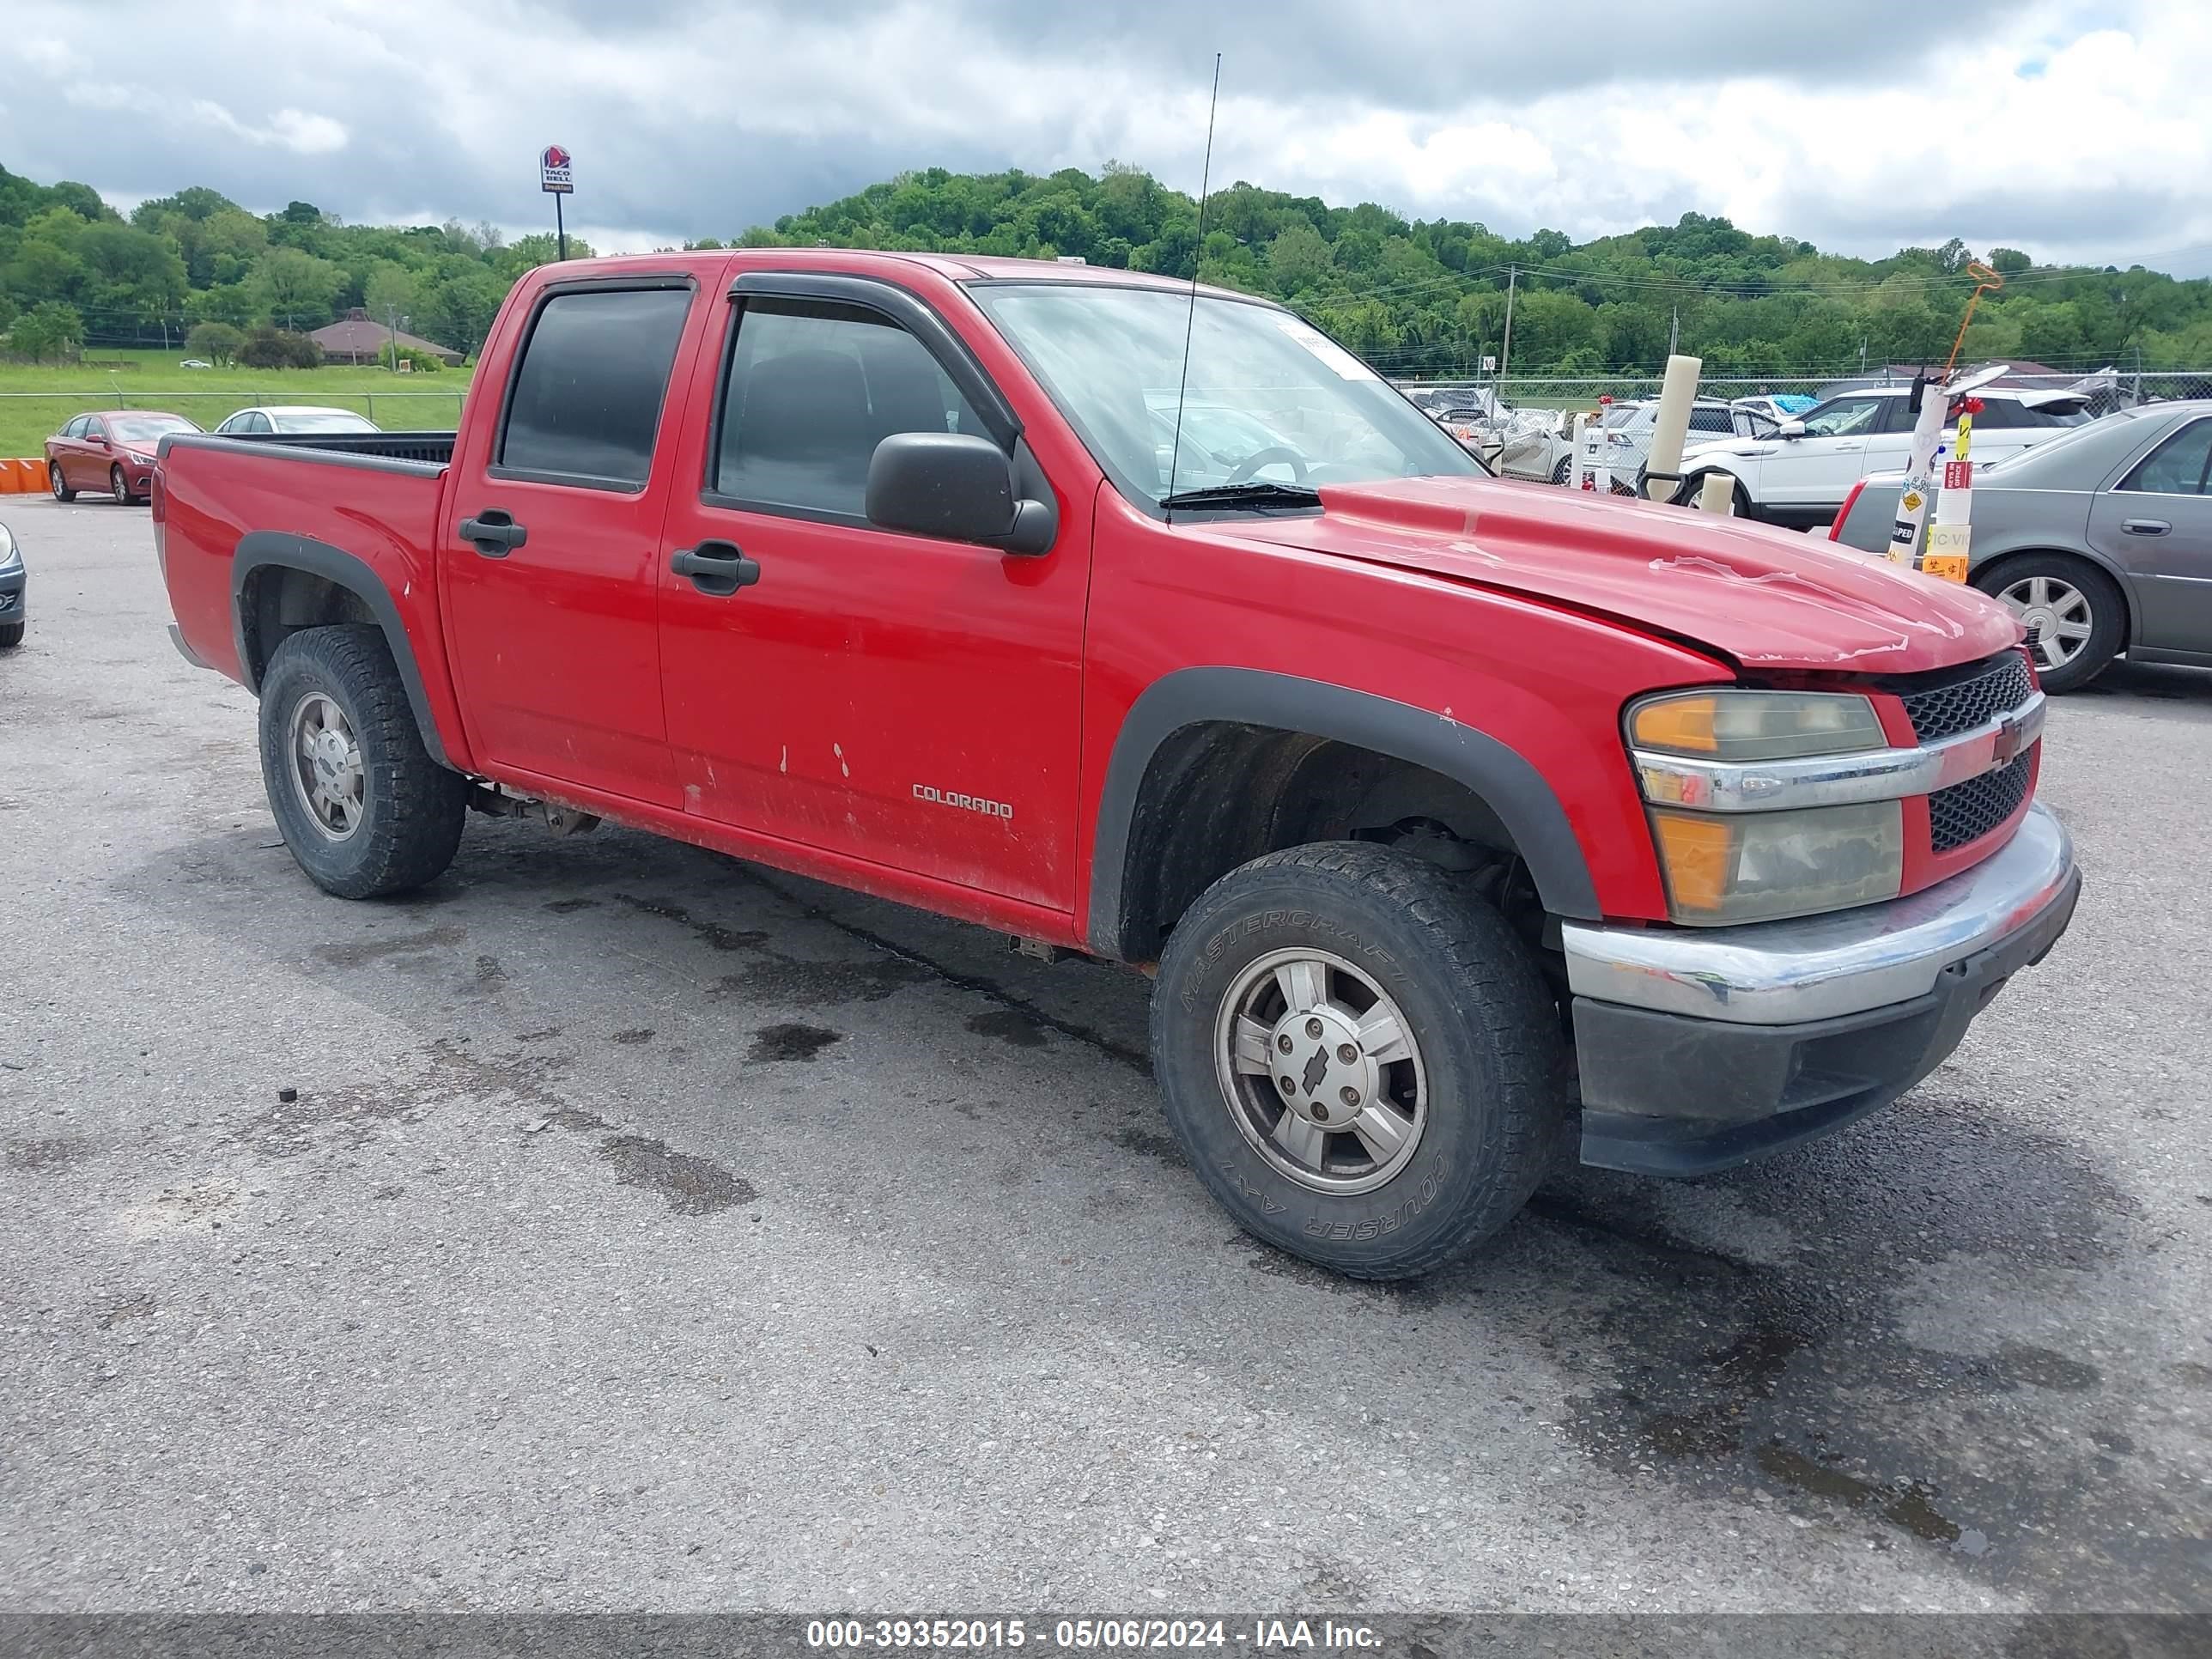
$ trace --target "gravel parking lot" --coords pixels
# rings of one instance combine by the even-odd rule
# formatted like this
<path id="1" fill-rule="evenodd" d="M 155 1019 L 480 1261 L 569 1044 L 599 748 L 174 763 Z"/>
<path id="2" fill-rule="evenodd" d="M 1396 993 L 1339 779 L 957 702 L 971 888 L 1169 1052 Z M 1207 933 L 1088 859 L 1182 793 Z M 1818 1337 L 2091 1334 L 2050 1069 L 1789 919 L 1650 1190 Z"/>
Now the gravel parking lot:
<path id="1" fill-rule="evenodd" d="M 313 891 L 279 843 L 261 794 L 251 698 L 175 655 L 143 509 L 0 501 L 31 564 L 30 639 L 0 663 L 0 1607 L 19 1609 L 702 1608 L 1088 1609 L 2212 1609 L 2212 674 L 2121 667 L 2052 714 L 2044 792 L 2077 836 L 2088 884 L 2072 934 L 2000 998 L 1954 1059 L 1899 1107 L 1814 1150 L 1694 1184 L 1567 1171 L 1478 1260 L 1411 1289 L 1352 1285 L 1250 1243 L 1209 1201 L 1167 1137 L 1143 1059 L 1146 983 L 1118 969 L 1018 959 L 994 937 L 625 831 L 571 839 L 476 819 L 452 873 L 409 902 L 346 905 Z"/>

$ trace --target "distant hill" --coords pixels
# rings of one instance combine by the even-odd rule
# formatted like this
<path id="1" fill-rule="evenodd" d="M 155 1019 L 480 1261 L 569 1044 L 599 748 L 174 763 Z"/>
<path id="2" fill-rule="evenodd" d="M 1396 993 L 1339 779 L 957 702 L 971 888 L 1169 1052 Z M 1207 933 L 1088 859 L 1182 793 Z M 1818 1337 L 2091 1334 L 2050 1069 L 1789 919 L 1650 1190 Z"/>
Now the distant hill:
<path id="1" fill-rule="evenodd" d="M 1509 281 L 1514 289 L 1511 365 L 1516 374 L 1656 371 L 1673 332 L 1717 374 L 1826 376 L 1874 364 L 1940 361 L 1948 352 L 1973 283 L 1962 271 L 1974 252 L 1958 240 L 1869 261 L 1828 254 L 1790 236 L 1755 235 L 1705 215 L 1579 245 L 1553 229 L 1510 240 L 1474 222 L 1411 220 L 1371 203 L 1343 209 L 1238 182 L 1206 203 L 1203 278 L 1288 301 L 1388 373 L 1466 374 L 1500 349 Z M 41 307 L 46 333 L 66 309 L 94 344 L 165 343 L 200 321 L 313 329 L 360 305 L 446 347 L 473 352 L 514 277 L 554 256 L 553 238 L 536 234 L 507 244 L 488 226 L 348 226 L 301 201 L 260 216 L 198 186 L 141 204 L 125 221 L 83 184 L 39 185 L 0 169 L 0 328 Z M 908 173 L 741 234 L 737 245 L 834 245 L 1049 257 L 1189 276 L 1200 264 L 1198 204 L 1136 168 L 1109 163 L 1099 173 Z M 1972 358 L 2032 359 L 2063 370 L 2212 367 L 2212 283 L 2141 270 L 2037 267 L 2016 250 L 1981 250 L 2008 285 L 1984 301 L 1965 347 Z"/>

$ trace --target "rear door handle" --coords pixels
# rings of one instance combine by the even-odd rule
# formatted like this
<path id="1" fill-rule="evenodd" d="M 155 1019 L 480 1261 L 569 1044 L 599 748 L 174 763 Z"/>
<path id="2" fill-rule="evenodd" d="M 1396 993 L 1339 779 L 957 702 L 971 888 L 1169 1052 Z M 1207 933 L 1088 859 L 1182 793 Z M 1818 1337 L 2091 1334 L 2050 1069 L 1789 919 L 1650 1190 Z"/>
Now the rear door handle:
<path id="1" fill-rule="evenodd" d="M 672 556 L 671 568 L 677 574 L 690 579 L 699 592 L 710 596 L 728 597 L 761 580 L 761 566 L 731 542 L 708 540 L 692 549 L 679 550 Z"/>
<path id="2" fill-rule="evenodd" d="M 2145 519 L 2129 519 L 2124 520 L 2122 527 L 2124 533 L 2144 536 L 2162 536 L 2168 533 L 2172 528 L 2170 521 Z"/>
<path id="3" fill-rule="evenodd" d="M 526 543 L 526 527 L 514 521 L 508 512 L 495 508 L 484 508 L 475 516 L 462 520 L 458 527 L 460 538 L 472 544 L 480 556 L 500 559 Z"/>

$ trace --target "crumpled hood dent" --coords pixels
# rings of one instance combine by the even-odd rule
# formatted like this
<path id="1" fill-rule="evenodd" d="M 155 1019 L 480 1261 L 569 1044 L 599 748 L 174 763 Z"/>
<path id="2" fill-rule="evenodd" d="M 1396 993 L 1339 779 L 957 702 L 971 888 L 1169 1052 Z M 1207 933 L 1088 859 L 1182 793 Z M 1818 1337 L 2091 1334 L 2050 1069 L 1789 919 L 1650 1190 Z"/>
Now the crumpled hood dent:
<path id="1" fill-rule="evenodd" d="M 1614 617 L 1629 624 L 1701 644 L 1747 666 L 1892 673 L 1947 667 L 1990 654 L 2017 641 L 2020 626 L 2002 606 L 1972 590 L 1833 550 L 1829 542 L 1797 532 L 1545 485 L 1486 479 L 1425 478 L 1323 488 L 1322 515 L 1218 522 L 1217 532 L 1447 577 Z"/>

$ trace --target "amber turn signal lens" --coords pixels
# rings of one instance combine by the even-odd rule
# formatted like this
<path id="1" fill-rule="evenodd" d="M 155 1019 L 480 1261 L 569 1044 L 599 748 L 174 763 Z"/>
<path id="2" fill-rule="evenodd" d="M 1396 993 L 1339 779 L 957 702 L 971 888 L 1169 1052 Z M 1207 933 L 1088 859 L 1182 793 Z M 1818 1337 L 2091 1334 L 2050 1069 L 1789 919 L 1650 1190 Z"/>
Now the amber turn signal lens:
<path id="1" fill-rule="evenodd" d="M 1716 732 L 1717 700 L 1711 696 L 1692 696 L 1648 702 L 1635 710 L 1632 738 L 1636 746 L 1678 752 L 1715 752 L 1718 747 Z"/>
<path id="2" fill-rule="evenodd" d="M 1734 825 L 1728 819 L 1656 812 L 1651 816 L 1673 906 L 1677 914 L 1719 912 L 1727 896 L 1733 862 Z"/>

